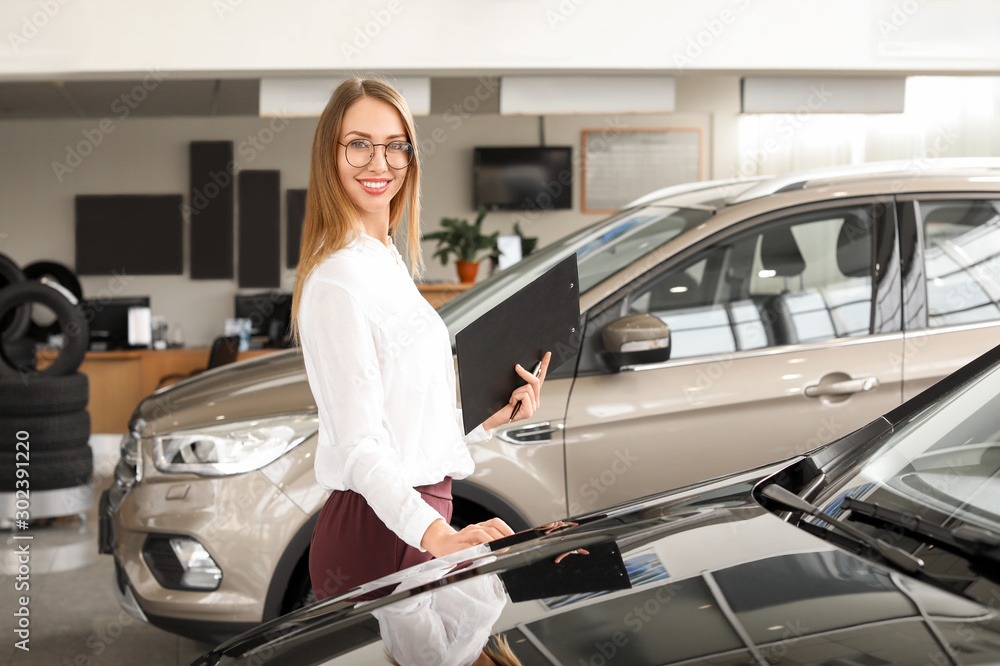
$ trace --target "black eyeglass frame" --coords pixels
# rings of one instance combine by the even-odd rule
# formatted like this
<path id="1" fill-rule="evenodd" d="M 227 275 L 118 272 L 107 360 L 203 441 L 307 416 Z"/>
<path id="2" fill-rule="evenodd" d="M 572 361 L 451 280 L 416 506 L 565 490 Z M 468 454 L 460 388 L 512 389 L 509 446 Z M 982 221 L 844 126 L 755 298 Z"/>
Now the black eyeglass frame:
<path id="1" fill-rule="evenodd" d="M 345 158 L 352 167 L 357 168 L 365 168 L 374 158 L 375 152 L 375 148 L 379 146 L 383 147 L 387 166 L 396 170 L 406 169 L 412 161 L 415 153 L 412 143 L 408 141 L 393 141 L 389 143 L 400 143 L 409 147 L 409 159 L 407 163 L 401 167 L 397 167 L 390 164 L 387 155 L 388 144 L 376 144 L 366 139 L 353 139 L 350 143 L 357 141 L 363 141 L 369 143 L 371 150 L 368 160 L 363 165 L 358 165 L 351 163 L 347 155 L 348 144 L 337 141 L 338 144 L 345 147 Z"/>

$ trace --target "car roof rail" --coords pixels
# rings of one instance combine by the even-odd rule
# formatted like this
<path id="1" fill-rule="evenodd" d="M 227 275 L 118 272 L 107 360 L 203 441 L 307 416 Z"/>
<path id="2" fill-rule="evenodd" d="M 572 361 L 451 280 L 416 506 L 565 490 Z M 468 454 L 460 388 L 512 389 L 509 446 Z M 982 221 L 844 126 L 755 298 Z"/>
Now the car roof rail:
<path id="1" fill-rule="evenodd" d="M 626 209 L 641 205 L 649 204 L 668 197 L 716 188 L 724 191 L 732 186 L 750 184 L 771 178 L 767 176 L 751 176 L 753 177 L 721 179 L 706 181 L 695 181 L 666 187 L 642 196 L 627 204 L 622 209 Z"/>
<path id="2" fill-rule="evenodd" d="M 868 176 L 881 178 L 891 174 L 906 174 L 911 177 L 948 170 L 962 169 L 983 170 L 1000 169 L 1000 158 L 992 157 L 974 157 L 972 158 L 919 158 L 828 167 L 793 172 L 770 178 L 747 190 L 733 199 L 734 204 L 773 194 L 804 189 L 840 179 L 855 179 Z"/>

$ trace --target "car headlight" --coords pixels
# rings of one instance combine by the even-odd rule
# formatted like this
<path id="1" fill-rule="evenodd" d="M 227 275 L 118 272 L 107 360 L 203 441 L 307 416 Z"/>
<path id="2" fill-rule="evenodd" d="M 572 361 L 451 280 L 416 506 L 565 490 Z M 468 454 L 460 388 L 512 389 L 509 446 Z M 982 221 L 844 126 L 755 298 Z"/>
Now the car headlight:
<path id="1" fill-rule="evenodd" d="M 191 431 L 182 431 L 153 437 L 153 450 L 156 469 L 166 473 L 192 473 L 207 476 L 220 476 L 244 473 L 266 466 L 318 431 L 318 418 L 315 414 L 277 417 L 206 427 Z"/>
<path id="2" fill-rule="evenodd" d="M 139 441 L 133 431 L 124 435 L 120 444 L 120 459 L 115 469 L 115 481 L 123 488 L 130 488 L 142 480 L 143 469 Z"/>

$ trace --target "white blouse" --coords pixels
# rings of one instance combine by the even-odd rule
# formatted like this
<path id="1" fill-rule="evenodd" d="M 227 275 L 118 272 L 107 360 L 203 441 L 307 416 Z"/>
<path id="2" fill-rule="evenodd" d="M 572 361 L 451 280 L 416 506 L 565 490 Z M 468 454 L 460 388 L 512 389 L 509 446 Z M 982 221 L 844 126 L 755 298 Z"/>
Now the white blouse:
<path id="1" fill-rule="evenodd" d="M 459 581 L 404 600 L 375 609 L 370 613 L 379 621 L 380 635 L 389 653 L 398 663 L 410 666 L 469 666 L 480 656 L 506 603 L 506 594 L 498 574 L 486 574 Z"/>
<path id="2" fill-rule="evenodd" d="M 441 516 L 425 502 L 413 487 L 437 483 L 447 476 L 461 480 L 475 469 L 467 444 L 489 440 L 490 436 L 481 426 L 464 437 L 460 411 L 457 407 L 455 370 L 449 336 L 444 322 L 417 289 L 396 248 L 363 234 L 355 243 L 332 254 L 312 271 L 303 288 L 298 323 L 308 381 L 318 408 L 319 428 L 315 473 L 319 485 L 328 490 L 353 490 L 363 495 L 378 517 L 405 542 L 417 548 L 428 525 Z"/>

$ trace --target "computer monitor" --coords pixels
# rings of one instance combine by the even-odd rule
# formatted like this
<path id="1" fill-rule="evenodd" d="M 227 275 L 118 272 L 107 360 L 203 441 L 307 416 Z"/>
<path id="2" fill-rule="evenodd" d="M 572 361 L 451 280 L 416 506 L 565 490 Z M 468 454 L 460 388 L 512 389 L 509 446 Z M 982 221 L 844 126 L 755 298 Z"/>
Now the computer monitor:
<path id="1" fill-rule="evenodd" d="M 236 318 L 251 320 L 251 338 L 268 347 L 277 348 L 287 347 L 291 344 L 290 337 L 292 294 L 278 291 L 251 294 L 239 294 L 235 296 L 234 309 Z"/>
<path id="2" fill-rule="evenodd" d="M 151 337 L 150 297 L 146 296 L 136 297 L 96 298 L 83 300 L 82 309 L 89 328 L 90 338 L 90 349 L 94 351 L 146 348 L 150 347 Z"/>

